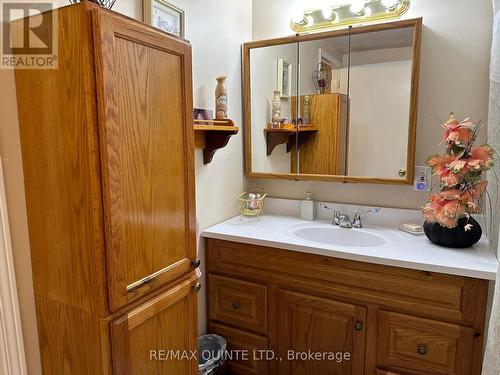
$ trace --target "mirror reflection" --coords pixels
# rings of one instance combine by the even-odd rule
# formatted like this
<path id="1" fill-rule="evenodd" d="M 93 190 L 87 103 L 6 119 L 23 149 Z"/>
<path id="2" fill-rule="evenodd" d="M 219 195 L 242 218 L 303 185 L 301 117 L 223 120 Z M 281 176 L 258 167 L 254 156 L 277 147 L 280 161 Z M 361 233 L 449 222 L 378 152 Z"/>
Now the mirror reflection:
<path id="1" fill-rule="evenodd" d="M 248 86 L 246 91 L 247 161 L 247 174 L 252 177 L 275 177 L 326 180 L 379 182 L 386 183 L 412 183 L 418 85 L 418 75 L 421 20 L 406 20 L 383 26 L 367 26 L 351 31 L 343 30 L 321 34 L 250 43 L 245 45 Z M 286 39 L 294 42 L 284 43 Z"/>
<path id="2" fill-rule="evenodd" d="M 350 110 L 347 163 L 347 174 L 353 176 L 366 176 L 380 178 L 401 178 L 400 172 L 406 169 L 408 153 L 408 141 L 413 51 L 413 28 L 398 29 L 351 36 L 350 93 Z"/>
<path id="3" fill-rule="evenodd" d="M 295 120 L 292 110 L 292 98 L 297 96 L 297 88 L 296 71 L 298 67 L 298 43 L 280 45 L 253 49 L 250 52 L 250 73 L 251 123 L 251 140 L 252 170 L 274 174 L 291 173 L 291 158 L 293 143 L 295 139 Z"/>
<path id="4" fill-rule="evenodd" d="M 297 148 L 297 152 L 292 154 L 292 172 L 304 174 L 333 175 L 344 175 L 346 170 L 348 103 L 348 57 L 349 37 L 336 37 L 300 43 L 300 82 L 299 88 L 300 94 L 300 106 L 291 114 L 299 113 L 298 120 L 299 124 L 303 124 L 303 130 L 314 129 L 313 131 L 303 131 L 299 125 Z M 295 99 L 292 103 L 292 107 L 296 108 Z"/>

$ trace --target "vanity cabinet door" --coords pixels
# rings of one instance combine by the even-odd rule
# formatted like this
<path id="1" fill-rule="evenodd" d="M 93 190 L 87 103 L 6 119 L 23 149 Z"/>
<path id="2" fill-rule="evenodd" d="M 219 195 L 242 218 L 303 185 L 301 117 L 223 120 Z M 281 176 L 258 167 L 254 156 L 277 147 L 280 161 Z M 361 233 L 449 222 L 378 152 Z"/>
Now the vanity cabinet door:
<path id="1" fill-rule="evenodd" d="M 473 346 L 473 328 L 411 316 L 387 311 L 379 311 L 379 317 L 378 354 L 379 364 L 392 368 L 400 369 L 420 374 L 466 375 L 471 373 Z"/>
<path id="2" fill-rule="evenodd" d="M 191 63 L 191 46 L 184 41 L 154 30 L 147 26 L 97 9 L 93 14 L 98 98 L 100 148 L 102 169 L 105 230 L 110 311 L 115 311 L 131 302 L 189 272 L 196 255 L 195 238 L 195 212 L 193 147 Z"/>
<path id="3" fill-rule="evenodd" d="M 164 375 L 198 375 L 198 361 L 193 354 L 197 349 L 197 295 L 196 291 L 197 277 L 184 281 L 149 301 L 132 310 L 111 323 L 111 328 L 113 371 L 113 375 L 143 375 L 147 374 Z"/>
<path id="4" fill-rule="evenodd" d="M 278 352 L 282 359 L 279 365 L 279 374 L 295 375 L 334 374 L 363 374 L 364 362 L 366 309 L 363 307 L 285 290 L 279 290 L 276 295 L 276 332 Z"/>

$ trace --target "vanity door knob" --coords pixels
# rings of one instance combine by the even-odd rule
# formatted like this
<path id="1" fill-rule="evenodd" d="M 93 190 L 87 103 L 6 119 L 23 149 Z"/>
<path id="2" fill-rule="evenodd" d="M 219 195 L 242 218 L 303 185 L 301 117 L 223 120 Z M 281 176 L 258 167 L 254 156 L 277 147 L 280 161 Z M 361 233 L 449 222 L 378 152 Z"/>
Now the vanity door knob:
<path id="1" fill-rule="evenodd" d="M 200 291 L 201 287 L 201 283 L 197 282 L 193 287 L 194 288 L 192 288 L 194 292 L 198 293 Z"/>
<path id="2" fill-rule="evenodd" d="M 239 301 L 234 301 L 232 304 L 233 309 L 238 309 L 240 308 L 240 304 Z"/>
<path id="3" fill-rule="evenodd" d="M 196 258 L 198 259 L 195 259 L 192 263 L 193 268 L 197 269 L 198 268 L 200 267 L 201 263 L 200 259 Z"/>
<path id="4" fill-rule="evenodd" d="M 407 174 L 407 170 L 405 169 L 400 169 L 398 172 L 399 176 L 401 177 L 405 177 Z"/>
<path id="5" fill-rule="evenodd" d="M 417 349 L 417 352 L 421 355 L 426 355 L 427 353 L 427 348 L 423 345 L 419 345 Z"/>
<path id="6" fill-rule="evenodd" d="M 363 323 L 359 322 L 356 322 L 354 327 L 356 331 L 361 331 L 363 328 Z"/>

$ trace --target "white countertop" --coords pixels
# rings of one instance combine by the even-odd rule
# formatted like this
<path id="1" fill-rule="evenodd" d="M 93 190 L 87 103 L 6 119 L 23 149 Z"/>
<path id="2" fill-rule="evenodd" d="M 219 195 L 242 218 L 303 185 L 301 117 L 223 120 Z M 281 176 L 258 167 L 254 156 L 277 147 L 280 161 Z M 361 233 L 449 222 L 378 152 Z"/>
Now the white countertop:
<path id="1" fill-rule="evenodd" d="M 381 247 L 363 248 L 334 246 L 301 239 L 287 234 L 289 228 L 301 224 L 310 225 L 316 223 L 324 226 L 328 221 L 305 222 L 296 217 L 277 214 L 266 214 L 257 219 L 236 217 L 211 227 L 202 232 L 203 237 L 271 247 L 300 252 L 397 267 L 471 277 L 480 279 L 495 280 L 498 267 L 498 262 L 489 245 L 488 240 L 484 238 L 472 248 L 466 249 L 449 249 L 432 244 L 425 235 L 411 235 L 398 230 L 385 220 L 381 220 L 383 227 L 373 225 L 374 219 L 365 225 L 366 229 L 375 228 L 389 231 L 399 239 L 395 242 Z M 413 214 L 413 210 L 405 210 L 383 209 L 394 217 L 402 212 L 407 218 Z M 358 230 L 352 229 L 334 228 L 338 230 Z"/>

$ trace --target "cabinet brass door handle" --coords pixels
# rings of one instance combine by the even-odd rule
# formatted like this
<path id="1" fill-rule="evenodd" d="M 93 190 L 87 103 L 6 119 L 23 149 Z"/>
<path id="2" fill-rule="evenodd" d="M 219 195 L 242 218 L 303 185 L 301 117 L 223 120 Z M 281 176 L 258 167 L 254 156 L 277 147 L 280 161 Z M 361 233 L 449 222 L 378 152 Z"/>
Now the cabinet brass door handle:
<path id="1" fill-rule="evenodd" d="M 201 263 L 200 259 L 196 258 L 198 259 L 195 259 L 192 263 L 193 268 L 197 269 L 198 268 L 200 267 Z"/>
<path id="2" fill-rule="evenodd" d="M 423 345 L 419 345 L 417 349 L 417 352 L 421 355 L 426 355 L 427 353 L 427 348 Z"/>
<path id="3" fill-rule="evenodd" d="M 356 322 L 354 327 L 356 331 L 361 331 L 363 328 L 363 323 L 359 322 Z"/>
<path id="4" fill-rule="evenodd" d="M 193 291 L 197 293 L 200 291 L 201 287 L 201 283 L 197 282 L 193 287 Z"/>
<path id="5" fill-rule="evenodd" d="M 232 304 L 233 309 L 238 309 L 240 308 L 240 304 L 239 301 L 234 301 Z"/>

